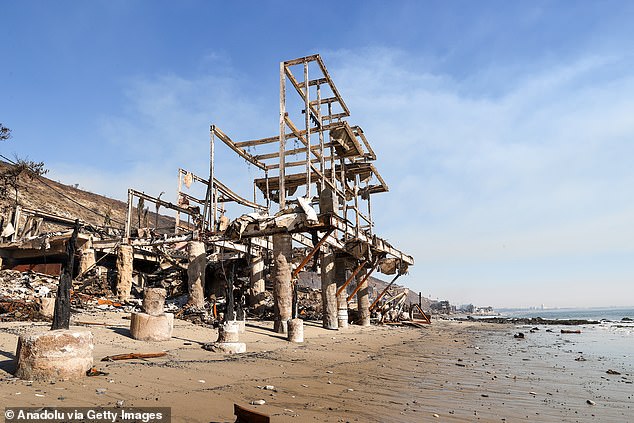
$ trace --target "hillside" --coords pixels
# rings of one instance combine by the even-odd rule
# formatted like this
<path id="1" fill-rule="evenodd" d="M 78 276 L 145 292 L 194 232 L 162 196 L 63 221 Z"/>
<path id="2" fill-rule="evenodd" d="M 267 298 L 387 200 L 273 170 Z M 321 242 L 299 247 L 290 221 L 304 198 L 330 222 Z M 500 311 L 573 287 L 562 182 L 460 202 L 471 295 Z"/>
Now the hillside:
<path id="1" fill-rule="evenodd" d="M 111 226 L 120 229 L 124 228 L 127 210 L 127 203 L 101 195 L 93 193 L 43 177 L 30 178 L 23 174 L 19 180 L 19 188 L 17 202 L 22 207 L 45 212 L 72 219 L 78 218 L 85 223 L 95 226 Z M 0 212 L 6 221 L 12 212 L 15 205 L 15 197 L 13 191 L 8 196 L 0 199 Z M 173 219 L 165 216 L 160 216 L 159 226 L 173 226 Z M 0 160 L 0 172 L 3 172 L 13 165 Z M 155 213 L 148 212 L 150 225 L 154 225 Z M 44 230 L 51 230 L 56 228 L 45 227 Z M 136 207 L 133 211 L 133 217 L 136 213 Z M 110 224 L 106 224 L 109 216 Z"/>
<path id="2" fill-rule="evenodd" d="M 315 272 L 305 271 L 299 274 L 300 285 L 314 289 L 320 289 L 321 285 L 321 276 Z M 389 282 L 370 276 L 368 283 L 370 290 L 370 297 L 374 298 L 383 291 Z M 396 291 L 401 292 L 405 289 L 409 289 L 407 303 L 418 303 L 419 300 L 418 293 L 402 285 L 395 284 L 391 288 L 392 292 Z M 432 300 L 422 296 L 422 308 L 429 311 Z M 354 290 L 355 286 L 354 282 L 348 286 L 348 292 L 350 293 Z M 407 276 L 403 277 L 406 281 Z"/>

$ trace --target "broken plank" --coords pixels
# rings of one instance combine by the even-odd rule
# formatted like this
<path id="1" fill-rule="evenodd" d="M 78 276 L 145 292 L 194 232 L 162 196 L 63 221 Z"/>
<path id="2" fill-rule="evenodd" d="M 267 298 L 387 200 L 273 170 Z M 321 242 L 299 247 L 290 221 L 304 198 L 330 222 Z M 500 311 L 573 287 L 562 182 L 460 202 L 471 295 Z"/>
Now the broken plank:
<path id="1" fill-rule="evenodd" d="M 122 354 L 103 357 L 101 361 L 116 361 L 136 359 L 156 358 L 165 356 L 168 353 L 164 352 L 158 352 L 154 353 L 132 353 Z"/>

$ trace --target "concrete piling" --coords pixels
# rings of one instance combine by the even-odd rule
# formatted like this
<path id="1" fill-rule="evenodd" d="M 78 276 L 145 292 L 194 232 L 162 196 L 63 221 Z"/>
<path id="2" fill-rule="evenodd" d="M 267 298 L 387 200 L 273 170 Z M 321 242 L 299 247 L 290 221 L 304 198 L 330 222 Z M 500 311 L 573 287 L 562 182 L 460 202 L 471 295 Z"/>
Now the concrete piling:
<path id="1" fill-rule="evenodd" d="M 321 287 L 322 301 L 323 323 L 323 328 L 336 330 L 338 328 L 337 315 L 337 300 L 336 296 L 337 286 L 334 273 L 335 264 L 334 263 L 334 252 L 328 247 L 326 251 L 322 252 L 321 261 Z"/>
<path id="2" fill-rule="evenodd" d="M 288 330 L 287 339 L 289 342 L 300 343 L 304 342 L 303 320 L 298 318 L 288 320 L 287 325 Z"/>
<path id="3" fill-rule="evenodd" d="M 347 293 L 345 288 L 337 297 L 337 313 L 338 329 L 344 329 L 348 327 L 348 316 Z M 346 281 L 346 262 L 345 258 L 337 257 L 336 256 L 334 264 L 334 271 L 337 288 L 343 286 Z"/>
<path id="4" fill-rule="evenodd" d="M 143 305 L 144 313 L 132 313 L 130 321 L 130 331 L 132 338 L 139 340 L 159 342 L 171 339 L 173 328 L 174 315 L 171 313 L 164 313 L 164 303 L 166 295 L 165 289 L 161 288 L 146 288 L 144 291 Z"/>
<path id="5" fill-rule="evenodd" d="M 292 318 L 292 300 L 293 296 L 291 284 L 291 268 L 292 238 L 290 234 L 275 234 L 273 237 L 273 251 L 274 267 L 272 276 L 274 289 L 274 331 L 278 333 L 287 333 L 286 322 Z"/>
<path id="6" fill-rule="evenodd" d="M 189 263 L 187 272 L 188 274 L 188 290 L 189 298 L 188 303 L 194 307 L 202 309 L 204 306 L 204 291 L 205 271 L 207 262 L 205 244 L 199 241 L 190 241 L 188 244 L 188 249 Z"/>
<path id="7" fill-rule="evenodd" d="M 129 245 L 120 245 L 117 254 L 117 259 L 116 266 L 117 270 L 116 289 L 116 294 L 119 300 L 120 301 L 124 302 L 128 300 L 130 295 L 133 282 L 133 247 Z"/>
<path id="8" fill-rule="evenodd" d="M 52 381 L 66 379 L 77 379 L 83 377 L 93 364 L 93 336 L 91 332 L 83 330 L 75 330 L 59 329 L 38 334 L 24 335 L 19 336 L 16 354 L 17 364 L 16 377 L 27 380 Z"/>
<path id="9" fill-rule="evenodd" d="M 264 259 L 260 253 L 252 258 L 252 261 L 250 271 L 250 280 L 251 288 L 250 305 L 255 306 L 259 304 L 262 299 L 262 295 L 265 291 L 264 266 Z"/>
<path id="10" fill-rule="evenodd" d="M 361 269 L 356 276 L 356 280 L 357 284 L 361 284 L 361 286 L 357 292 L 358 321 L 358 324 L 362 326 L 370 326 L 371 323 L 370 318 L 368 288 L 368 284 L 367 280 L 364 281 L 367 271 L 366 269 Z"/>

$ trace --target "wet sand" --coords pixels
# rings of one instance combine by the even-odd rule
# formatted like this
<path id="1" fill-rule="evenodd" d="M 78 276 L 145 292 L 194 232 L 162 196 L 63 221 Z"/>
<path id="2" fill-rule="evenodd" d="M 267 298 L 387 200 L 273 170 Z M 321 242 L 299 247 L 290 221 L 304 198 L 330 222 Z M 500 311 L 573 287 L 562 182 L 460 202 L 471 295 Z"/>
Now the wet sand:
<path id="1" fill-rule="evenodd" d="M 200 345 L 217 339 L 217 331 L 176 320 L 173 339 L 162 344 L 131 340 L 123 313 L 101 312 L 74 316 L 74 320 L 105 322 L 106 326 L 89 327 L 95 336 L 95 366 L 110 375 L 84 378 L 80 381 L 59 381 L 53 384 L 18 380 L 11 376 L 18 331 L 38 332 L 48 329 L 48 324 L 3 323 L 0 329 L 0 403 L 6 406 L 114 406 L 123 399 L 123 406 L 170 406 L 173 422 L 234 422 L 233 404 L 237 403 L 270 415 L 273 422 L 426 422 L 508 421 L 625 422 L 634 420 L 634 370 L 625 362 L 616 362 L 598 355 L 580 353 L 578 342 L 584 334 L 565 335 L 545 332 L 545 327 L 535 334 L 512 326 L 467 322 L 437 321 L 423 329 L 389 326 L 353 327 L 343 331 L 324 331 L 316 321 L 305 323 L 305 344 L 289 344 L 282 335 L 273 333 L 271 322 L 249 322 L 241 340 L 247 343 L 248 353 L 237 356 L 228 356 L 203 350 Z M 101 362 L 102 357 L 115 353 L 168 351 L 166 357 L 144 360 Z M 520 330 L 526 333 L 526 339 L 516 340 L 512 334 Z M 607 368 L 618 370 L 622 375 L 606 375 Z M 266 400 L 264 405 L 249 405 L 254 400 Z M 275 390 L 261 389 L 270 384 Z M 586 361 L 575 361 L 582 355 Z"/>

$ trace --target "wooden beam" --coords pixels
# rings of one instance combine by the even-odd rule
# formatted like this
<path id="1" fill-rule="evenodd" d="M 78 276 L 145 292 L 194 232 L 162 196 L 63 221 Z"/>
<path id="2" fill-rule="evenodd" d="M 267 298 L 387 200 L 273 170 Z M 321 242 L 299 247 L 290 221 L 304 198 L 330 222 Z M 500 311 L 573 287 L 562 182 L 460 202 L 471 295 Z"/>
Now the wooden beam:
<path id="1" fill-rule="evenodd" d="M 304 63 L 318 60 L 319 54 L 313 54 L 315 55 L 311 55 L 290 60 L 283 62 L 285 66 L 292 66 Z"/>
<path id="2" fill-rule="evenodd" d="M 361 269 L 367 264 L 368 260 L 366 259 L 354 270 L 350 276 L 341 287 L 339 287 L 336 293 L 336 296 L 339 296 L 345 289 L 352 280 Z"/>
<path id="3" fill-rule="evenodd" d="M 378 266 L 378 261 L 357 285 L 352 293 L 347 298 L 347 302 L 350 302 L 351 300 L 354 296 L 359 291 L 361 287 L 369 278 L 374 271 Z"/>
<path id="4" fill-rule="evenodd" d="M 345 113 L 342 117 L 350 115 L 350 111 L 348 108 L 331 78 L 327 69 L 323 61 L 318 54 L 316 59 L 318 64 L 321 69 L 324 76 L 328 79 L 329 85 L 334 95 L 339 98 L 339 102 L 341 105 Z"/>
<path id="5" fill-rule="evenodd" d="M 303 100 L 305 99 L 305 95 L 300 84 L 290 70 L 291 69 L 285 68 L 285 71 L 286 75 L 293 86 L 302 99 Z M 312 106 L 310 106 L 310 111 L 317 117 L 318 113 L 316 109 Z M 305 112 L 308 113 L 308 111 Z"/>
<path id="6" fill-rule="evenodd" d="M 381 293 L 375 300 L 369 308 L 370 311 L 372 311 L 379 301 L 385 294 L 388 290 L 401 275 L 400 273 L 397 273 L 395 277 L 393 279 L 385 288 Z"/>
<path id="7" fill-rule="evenodd" d="M 331 235 L 335 228 L 330 228 L 321 239 L 314 247 L 310 252 L 302 261 L 297 268 L 293 271 L 291 280 L 296 279 L 301 271 L 308 262 L 321 247 L 325 242 L 327 238 Z"/>
<path id="8" fill-rule="evenodd" d="M 312 105 L 318 105 L 332 103 L 337 102 L 340 100 L 336 97 L 330 97 L 328 98 L 324 98 L 320 100 L 314 100 L 309 103 Z"/>
<path id="9" fill-rule="evenodd" d="M 242 149 L 236 146 L 234 142 L 225 134 L 221 130 L 214 125 L 212 128 L 215 135 L 240 156 L 249 162 L 253 164 L 263 170 L 266 170 L 266 165 L 257 160 L 256 158 Z"/>

